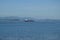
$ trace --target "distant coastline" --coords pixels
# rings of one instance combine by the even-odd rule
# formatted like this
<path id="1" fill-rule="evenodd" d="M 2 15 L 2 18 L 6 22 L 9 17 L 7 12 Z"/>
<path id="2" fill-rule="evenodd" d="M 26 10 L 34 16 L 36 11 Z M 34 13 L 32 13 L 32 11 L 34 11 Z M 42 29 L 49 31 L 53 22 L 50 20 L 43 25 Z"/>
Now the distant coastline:
<path id="1" fill-rule="evenodd" d="M 0 22 L 60 22 L 60 20 L 58 19 L 36 19 L 29 17 L 25 18 L 24 16 L 24 18 L 18 17 L 0 17 Z"/>

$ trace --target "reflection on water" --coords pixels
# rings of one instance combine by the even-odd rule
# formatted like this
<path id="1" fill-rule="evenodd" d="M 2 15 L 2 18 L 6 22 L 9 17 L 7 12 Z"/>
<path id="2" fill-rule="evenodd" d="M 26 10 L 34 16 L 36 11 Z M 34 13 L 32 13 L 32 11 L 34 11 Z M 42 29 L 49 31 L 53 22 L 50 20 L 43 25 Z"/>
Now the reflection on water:
<path id="1" fill-rule="evenodd" d="M 43 33 L 39 34 L 30 36 L 32 35 L 19 36 L 21 35 L 17 36 L 13 36 L 15 37 L 10 36 L 4 37 L 5 36 L 0 36 L 0 40 L 60 40 L 60 36 L 59 38 L 60 34 L 56 34 L 52 33 L 48 34 Z"/>
<path id="2" fill-rule="evenodd" d="M 12 23 L 8 24 L 0 24 L 0 40 L 60 40 L 60 23 L 16 23 L 10 24 Z"/>

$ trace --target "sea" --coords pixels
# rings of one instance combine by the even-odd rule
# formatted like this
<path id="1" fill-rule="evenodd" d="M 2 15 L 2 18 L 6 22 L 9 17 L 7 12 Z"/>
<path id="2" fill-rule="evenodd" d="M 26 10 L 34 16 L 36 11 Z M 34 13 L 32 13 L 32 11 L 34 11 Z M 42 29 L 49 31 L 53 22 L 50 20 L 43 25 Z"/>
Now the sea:
<path id="1" fill-rule="evenodd" d="M 12 22 L 10 23 L 0 23 L 0 40 L 60 40 L 60 22 Z"/>

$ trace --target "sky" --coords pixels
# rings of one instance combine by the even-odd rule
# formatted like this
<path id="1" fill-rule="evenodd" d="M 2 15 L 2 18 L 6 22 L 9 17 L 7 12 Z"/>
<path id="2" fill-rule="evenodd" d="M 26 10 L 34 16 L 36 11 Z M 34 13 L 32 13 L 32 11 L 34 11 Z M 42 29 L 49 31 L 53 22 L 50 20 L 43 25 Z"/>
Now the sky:
<path id="1" fill-rule="evenodd" d="M 26 17 L 31 17 L 45 19 L 60 19 L 60 0 L 0 0 L 0 15 L 1 17 L 6 16 L 13 16 Z"/>

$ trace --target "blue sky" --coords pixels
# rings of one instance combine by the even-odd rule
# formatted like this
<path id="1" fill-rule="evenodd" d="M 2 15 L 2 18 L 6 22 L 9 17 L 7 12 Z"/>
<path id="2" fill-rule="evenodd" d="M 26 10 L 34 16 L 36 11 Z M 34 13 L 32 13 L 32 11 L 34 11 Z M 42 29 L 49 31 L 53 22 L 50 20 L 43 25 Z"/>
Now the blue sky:
<path id="1" fill-rule="evenodd" d="M 60 19 L 60 0 L 0 0 L 0 16 L 13 16 L 26 17 L 33 17 L 37 18 L 50 19 Z"/>

